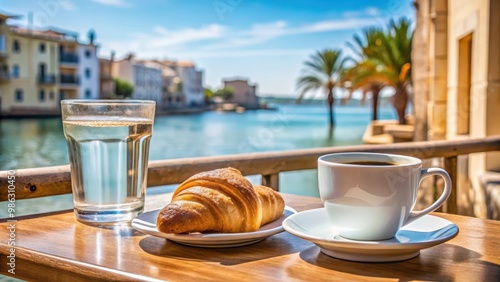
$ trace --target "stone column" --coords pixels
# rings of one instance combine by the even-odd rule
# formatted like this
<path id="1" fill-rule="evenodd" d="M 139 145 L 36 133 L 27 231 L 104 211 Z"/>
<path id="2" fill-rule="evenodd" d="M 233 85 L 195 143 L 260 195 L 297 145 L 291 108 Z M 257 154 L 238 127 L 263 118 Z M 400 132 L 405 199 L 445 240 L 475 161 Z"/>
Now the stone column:
<path id="1" fill-rule="evenodd" d="M 486 136 L 496 135 L 500 135 L 500 18 L 498 13 L 500 12 L 500 1 L 496 0 L 490 0 L 490 7 L 489 11 L 490 15 L 489 23 L 488 72 L 487 80 L 488 80 L 486 99 L 487 100 L 486 107 Z M 500 172 L 500 152 L 492 152 L 486 154 L 486 170 Z"/>
<path id="2" fill-rule="evenodd" d="M 430 4 L 428 0 L 415 0 L 414 4 L 416 12 L 416 21 L 412 44 L 412 52 L 411 56 L 412 62 L 411 68 L 412 72 L 413 100 L 415 119 L 415 124 L 414 141 L 423 141 L 427 140 L 428 123 L 427 116 L 427 105 L 429 98 L 429 44 Z"/>
<path id="3" fill-rule="evenodd" d="M 430 67 L 429 72 L 429 101 L 427 107 L 428 129 L 428 140 L 439 140 L 446 139 L 447 91 L 448 77 L 447 79 L 448 43 L 448 29 L 447 25 L 448 20 L 447 16 L 448 12 L 448 0 L 434 0 L 430 2 L 430 14 L 431 18 L 430 27 L 430 31 L 429 58 L 431 58 L 429 63 Z"/>

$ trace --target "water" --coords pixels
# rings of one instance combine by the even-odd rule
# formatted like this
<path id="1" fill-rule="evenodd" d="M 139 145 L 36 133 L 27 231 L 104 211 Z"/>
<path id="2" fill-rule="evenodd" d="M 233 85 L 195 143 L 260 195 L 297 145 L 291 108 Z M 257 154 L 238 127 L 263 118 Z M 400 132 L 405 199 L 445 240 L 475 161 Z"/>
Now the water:
<path id="1" fill-rule="evenodd" d="M 362 136 L 371 118 L 371 110 L 369 106 L 337 106 L 335 110 L 337 124 L 331 136 L 328 129 L 327 106 L 322 105 L 278 105 L 277 111 L 247 111 L 241 114 L 233 113 L 208 112 L 194 115 L 160 116 L 155 119 L 150 148 L 150 160 L 154 160 L 271 151 L 362 144 Z M 0 120 L 0 170 L 18 169 L 68 164 L 69 160 L 60 118 L 48 118 L 44 119 L 10 119 Z M 280 174 L 281 192 L 319 197 L 316 170 L 295 172 L 287 172 Z M 17 201 L 17 214 L 72 208 L 72 195 L 62 195 L 31 200 Z M 379 110 L 379 119 L 395 119 L 396 115 L 391 107 L 385 106 Z M 146 195 L 162 192 L 166 189 L 151 188 L 147 190 Z M 5 217 L 6 208 L 5 202 L 0 204 L 0 217 Z M 251 183 L 259 182 L 260 177 L 250 177 Z"/>
<path id="2" fill-rule="evenodd" d="M 117 120 L 107 116 L 106 119 L 78 120 L 65 120 L 63 126 L 67 141 L 71 167 L 74 206 L 77 219 L 89 222 L 111 222 L 131 220 L 143 210 L 146 184 L 145 174 L 147 169 L 149 143 L 152 132 L 152 122 L 148 120 Z"/>

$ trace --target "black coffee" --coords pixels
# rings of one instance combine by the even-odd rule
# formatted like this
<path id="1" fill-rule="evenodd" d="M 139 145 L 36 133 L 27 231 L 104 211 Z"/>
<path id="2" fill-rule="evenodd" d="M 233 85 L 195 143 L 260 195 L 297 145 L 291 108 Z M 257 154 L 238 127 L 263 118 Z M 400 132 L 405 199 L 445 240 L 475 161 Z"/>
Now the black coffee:
<path id="1" fill-rule="evenodd" d="M 375 166 L 386 166 L 397 165 L 397 163 L 386 162 L 376 161 L 358 161 L 354 162 L 347 162 L 344 164 L 358 165 Z"/>

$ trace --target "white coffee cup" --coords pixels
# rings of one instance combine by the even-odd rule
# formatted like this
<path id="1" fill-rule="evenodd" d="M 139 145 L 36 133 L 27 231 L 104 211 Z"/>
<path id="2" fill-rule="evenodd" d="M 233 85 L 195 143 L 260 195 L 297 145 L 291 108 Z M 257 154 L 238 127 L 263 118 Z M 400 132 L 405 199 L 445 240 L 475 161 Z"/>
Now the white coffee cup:
<path id="1" fill-rule="evenodd" d="M 437 209 L 446 201 L 450 194 L 452 187 L 451 179 L 445 170 L 438 168 L 421 169 L 422 163 L 420 159 L 412 157 L 388 154 L 370 153 L 353 153 L 326 154 L 318 159 L 318 170 L 319 192 L 330 221 L 341 237 L 356 240 L 383 240 L 393 238 L 401 227 Z M 417 198 L 420 183 L 423 178 L 432 175 L 440 175 L 444 180 L 445 186 L 442 194 L 437 201 L 421 211 L 413 211 Z"/>

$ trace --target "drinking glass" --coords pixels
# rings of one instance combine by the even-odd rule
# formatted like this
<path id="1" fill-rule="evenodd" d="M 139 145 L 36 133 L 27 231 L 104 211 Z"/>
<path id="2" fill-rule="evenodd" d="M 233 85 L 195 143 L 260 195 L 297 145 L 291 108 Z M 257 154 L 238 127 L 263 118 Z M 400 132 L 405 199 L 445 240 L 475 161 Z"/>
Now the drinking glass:
<path id="1" fill-rule="evenodd" d="M 75 215 L 79 221 L 91 224 L 112 224 L 130 221 L 142 212 L 144 208 L 145 192 L 147 176 L 149 144 L 151 139 L 155 110 L 155 102 L 142 100 L 62 100 L 61 104 L 63 128 L 68 147 L 71 172 L 71 178 Z"/>

